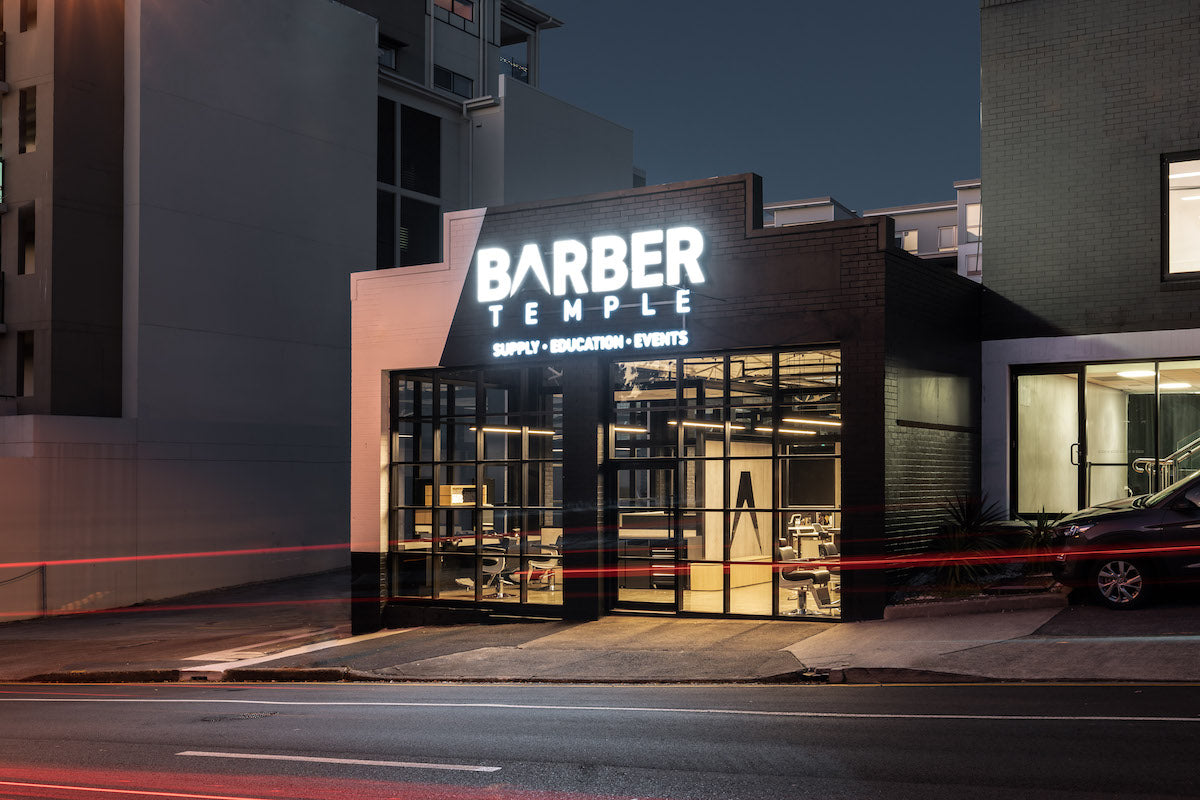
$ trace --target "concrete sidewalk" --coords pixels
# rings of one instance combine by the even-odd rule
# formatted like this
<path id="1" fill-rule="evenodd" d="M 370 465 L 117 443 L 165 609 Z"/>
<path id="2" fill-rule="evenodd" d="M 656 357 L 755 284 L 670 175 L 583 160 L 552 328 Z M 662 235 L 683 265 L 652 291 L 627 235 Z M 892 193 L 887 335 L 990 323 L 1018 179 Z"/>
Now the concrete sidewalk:
<path id="1" fill-rule="evenodd" d="M 971 680 L 1046 681 L 1191 681 L 1200 679 L 1200 603 L 1194 598 L 1131 612 L 1115 612 L 1089 605 L 1064 606 L 1061 595 L 1008 602 L 1015 609 L 851 623 L 811 621 L 707 619 L 614 615 L 593 622 L 521 621 L 407 629 L 354 637 L 349 635 L 348 574 L 339 572 L 212 593 L 118 611 L 58 617 L 0 625 L 0 680 L 353 680 L 627 682 L 871 682 Z M 950 610 L 970 610 L 962 603 Z"/>

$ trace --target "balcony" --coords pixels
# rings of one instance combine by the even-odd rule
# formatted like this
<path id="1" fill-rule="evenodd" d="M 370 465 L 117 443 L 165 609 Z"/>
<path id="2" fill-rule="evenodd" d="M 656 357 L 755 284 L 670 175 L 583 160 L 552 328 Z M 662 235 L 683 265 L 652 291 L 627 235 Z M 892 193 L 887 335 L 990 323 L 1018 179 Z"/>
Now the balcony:
<path id="1" fill-rule="evenodd" d="M 527 84 L 531 83 L 530 82 L 529 66 L 504 55 L 500 55 L 501 68 L 500 73 Z"/>

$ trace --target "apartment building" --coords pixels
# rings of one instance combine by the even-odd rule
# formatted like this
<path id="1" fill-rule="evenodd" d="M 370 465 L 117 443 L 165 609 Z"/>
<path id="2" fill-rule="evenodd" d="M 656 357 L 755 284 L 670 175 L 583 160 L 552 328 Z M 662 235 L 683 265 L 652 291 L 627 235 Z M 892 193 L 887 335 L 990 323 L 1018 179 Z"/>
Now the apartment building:
<path id="1" fill-rule="evenodd" d="M 764 224 L 768 227 L 781 227 L 844 219 L 889 216 L 895 220 L 895 245 L 903 250 L 924 259 L 953 259 L 953 267 L 959 274 L 979 282 L 982 274 L 982 219 L 981 186 L 979 179 L 954 182 L 955 199 L 941 202 L 923 203 L 859 211 L 852 210 L 830 196 L 794 201 L 764 203 Z"/>
<path id="2" fill-rule="evenodd" d="M 99 608 L 342 566 L 347 558 L 349 315 L 344 290 L 352 272 L 425 260 L 440 251 L 441 213 L 476 204 L 630 187 L 634 179 L 631 132 L 549 97 L 537 89 L 539 36 L 560 23 L 527 4 L 508 0 L 388 2 L 181 0 L 3 0 L 4 83 L 0 87 L 4 203 L 0 217 L 0 515 L 0 611 L 8 619 L 62 609 Z M 574 153 L 553 152 L 554 169 L 530 170 L 530 156 L 563 129 L 577 132 Z"/>

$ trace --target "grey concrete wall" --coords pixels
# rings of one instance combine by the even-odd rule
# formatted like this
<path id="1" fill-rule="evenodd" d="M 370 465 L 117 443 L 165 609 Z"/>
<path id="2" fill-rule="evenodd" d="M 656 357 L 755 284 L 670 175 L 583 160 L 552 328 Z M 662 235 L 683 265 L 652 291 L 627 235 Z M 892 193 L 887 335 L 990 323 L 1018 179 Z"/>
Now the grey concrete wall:
<path id="1" fill-rule="evenodd" d="M 1200 285 L 1165 287 L 1161 278 L 1160 155 L 1200 148 L 1200 133 L 1195 114 L 1200 101 L 1200 5 L 1194 0 L 984 0 L 982 7 L 982 187 L 987 220 L 985 285 L 1007 301 L 990 306 L 987 333 L 995 338 L 1193 327 Z"/>
<path id="2" fill-rule="evenodd" d="M 319 0 L 129 2 L 127 94 L 135 95 L 125 118 L 137 160 L 127 172 L 125 413 L 138 423 L 137 526 L 141 551 L 191 552 L 336 544 L 347 542 L 349 319 L 343 290 L 349 272 L 374 264 L 375 20 L 338 4 Z M 265 558 L 140 562 L 139 593 L 149 598 L 345 563 L 345 552 L 319 550 Z"/>
<path id="3" fill-rule="evenodd" d="M 627 189 L 631 187 L 633 167 L 633 132 L 605 119 L 573 106 L 530 86 L 501 76 L 502 107 L 504 119 L 503 159 L 504 167 L 504 204 L 530 202 L 560 197 Z"/>

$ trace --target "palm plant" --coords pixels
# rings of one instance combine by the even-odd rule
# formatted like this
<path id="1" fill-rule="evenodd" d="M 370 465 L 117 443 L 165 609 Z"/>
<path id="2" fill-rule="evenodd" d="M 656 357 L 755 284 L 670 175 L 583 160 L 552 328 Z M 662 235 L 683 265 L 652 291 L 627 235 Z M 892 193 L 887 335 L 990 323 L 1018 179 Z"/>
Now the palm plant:
<path id="1" fill-rule="evenodd" d="M 1022 546 L 1029 556 L 1025 562 L 1027 572 L 1035 572 L 1047 567 L 1054 526 L 1064 514 L 1049 512 L 1043 507 L 1034 518 L 1028 519 L 1018 516 L 1018 521 L 1024 525 Z"/>
<path id="2" fill-rule="evenodd" d="M 930 563 L 937 583 L 951 590 L 958 590 L 969 587 L 977 587 L 991 570 L 994 555 L 1000 550 L 999 525 L 1005 518 L 998 504 L 987 502 L 986 498 L 957 494 L 947 504 L 945 510 L 947 518 L 929 544 Z"/>

